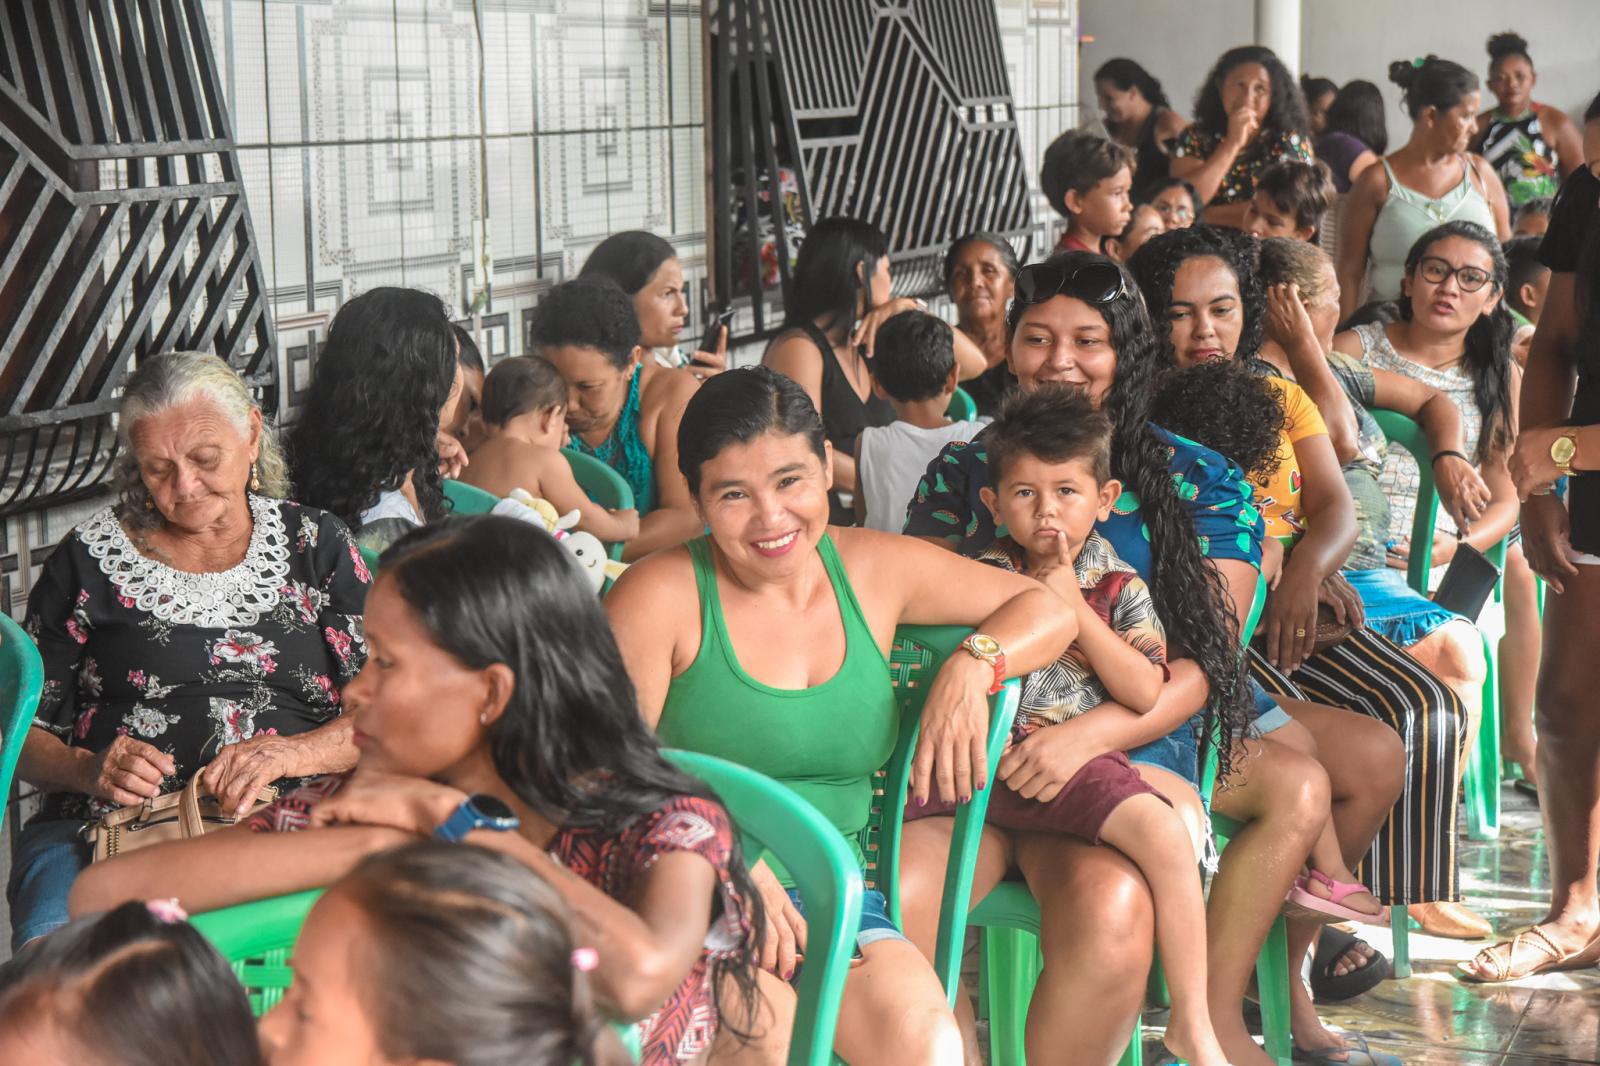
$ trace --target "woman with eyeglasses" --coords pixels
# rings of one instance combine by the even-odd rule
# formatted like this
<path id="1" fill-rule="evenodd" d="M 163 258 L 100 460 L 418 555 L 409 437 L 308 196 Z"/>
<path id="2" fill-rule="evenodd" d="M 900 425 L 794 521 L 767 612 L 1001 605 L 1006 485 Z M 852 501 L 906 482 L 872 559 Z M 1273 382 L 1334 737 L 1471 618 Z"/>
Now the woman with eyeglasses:
<path id="1" fill-rule="evenodd" d="M 1434 569 L 1447 565 L 1463 542 L 1484 552 L 1509 534 L 1517 520 L 1519 503 L 1506 465 L 1515 436 L 1514 414 L 1520 380 L 1509 351 L 1514 325 L 1502 300 L 1508 268 L 1496 236 L 1478 224 L 1458 220 L 1433 228 L 1415 242 L 1405 260 L 1399 321 L 1368 323 L 1335 335 L 1334 349 L 1360 359 L 1369 366 L 1417 380 L 1450 396 L 1461 411 L 1464 453 L 1442 452 L 1432 458 L 1436 474 L 1451 463 L 1475 466 L 1490 491 L 1489 502 L 1469 528 L 1463 528 L 1441 507 L 1433 545 L 1413 545 L 1408 540 L 1416 508 L 1419 472 L 1411 456 L 1391 447 L 1379 481 L 1391 505 L 1389 565 L 1403 570 L 1412 551 L 1429 551 Z M 1508 549 L 1505 581 L 1506 635 L 1500 648 L 1502 690 L 1509 698 L 1532 698 L 1540 629 L 1534 584 L 1518 544 Z M 1490 924 L 1459 903 L 1435 902 L 1412 912 L 1431 934 L 1467 939 L 1491 935 Z"/>
<path id="2" fill-rule="evenodd" d="M 1198 793 L 1199 738 L 1214 728 L 1231 737 L 1248 725 L 1251 703 L 1235 635 L 1257 587 L 1264 525 L 1242 472 L 1222 456 L 1151 425 L 1147 414 L 1162 357 L 1142 299 L 1123 269 L 1096 253 L 1067 252 L 1021 270 L 1008 320 L 1010 366 L 1025 391 L 1045 382 L 1064 382 L 1084 390 L 1113 421 L 1112 468 L 1126 490 L 1098 531 L 1147 582 L 1172 645 L 1171 677 L 1154 709 L 1143 716 L 1110 702 L 1048 730 L 1060 743 L 1040 752 L 1041 771 L 1067 781 L 1083 762 L 1099 754 L 1125 750 L 1149 783 L 1203 827 Z M 1014 833 L 987 826 L 971 897 L 980 901 L 1012 868 L 1019 871 L 1048 917 L 1041 933 L 1045 964 L 1026 1023 L 1029 1058 L 1043 1061 L 1070 1046 L 1077 1062 L 1112 1062 L 1120 1055 L 1139 1009 L 1151 961 L 1152 909 L 1148 888 L 1133 866 L 1115 851 L 1054 836 Z M 1214 807 L 1247 824 L 1223 855 L 1208 907 L 1208 972 L 1213 1026 L 1232 1063 L 1265 1066 L 1269 1062 L 1244 1028 L 1242 1000 L 1262 938 L 1327 815 L 1328 778 L 1314 760 L 1291 750 L 1244 757 L 1227 745 L 1218 754 L 1222 774 L 1244 769 L 1242 784 L 1217 793 Z M 970 556 L 983 552 L 997 537 L 994 522 L 980 495 L 990 479 L 982 436 L 946 447 L 926 474 L 909 508 L 906 532 Z M 930 957 L 953 819 L 934 815 L 906 824 L 902 844 L 902 911 L 907 935 Z M 974 1040 L 966 997 L 957 997 L 968 1040 Z M 923 729 L 948 727 L 925 717 Z"/>

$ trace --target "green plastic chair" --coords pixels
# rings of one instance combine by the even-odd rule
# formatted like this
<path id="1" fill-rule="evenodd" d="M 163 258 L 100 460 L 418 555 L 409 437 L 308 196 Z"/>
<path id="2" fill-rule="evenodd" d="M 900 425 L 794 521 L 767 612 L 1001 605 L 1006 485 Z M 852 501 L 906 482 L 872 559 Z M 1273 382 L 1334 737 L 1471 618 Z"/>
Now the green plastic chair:
<path id="1" fill-rule="evenodd" d="M 789 871 L 806 906 L 808 926 L 806 961 L 802 969 L 788 1059 L 791 1066 L 828 1066 L 833 1060 L 832 1049 L 841 999 L 859 925 L 862 900 L 862 881 L 855 858 L 836 829 L 809 803 L 784 786 L 755 771 L 707 754 L 669 749 L 664 754 L 686 772 L 706 782 L 722 800 L 743 835 L 747 861 L 770 851 Z"/>
<path id="2" fill-rule="evenodd" d="M 973 420 L 979 417 L 977 408 L 974 399 L 964 390 L 957 386 L 945 413 L 948 418 L 958 421 Z"/>
<path id="3" fill-rule="evenodd" d="M 1026 1066 L 1025 1029 L 1028 1006 L 1044 962 L 1039 942 L 1040 918 L 1039 906 L 1024 882 L 1005 880 L 972 909 L 969 922 L 981 930 L 979 1000 L 979 1014 L 988 1018 L 991 1066 Z M 1256 972 L 1268 1055 L 1287 1065 L 1292 1054 L 1288 993 L 1287 925 L 1281 916 L 1274 921 L 1258 957 Z M 1215 745 L 1207 745 L 1200 790 L 1220 850 L 1242 825 L 1209 809 L 1215 779 L 1217 762 Z M 1260 580 L 1242 630 L 1241 648 L 1253 637 L 1266 598 L 1266 583 Z M 1142 1065 L 1142 1022 L 1137 1020 L 1129 1043 L 1120 1061 L 1123 1066 Z M 1165 999 L 1159 963 L 1152 968 L 1151 987 L 1156 998 Z M 954 998 L 954 983 L 945 986 Z"/>
<path id="4" fill-rule="evenodd" d="M 11 795 L 15 770 L 40 699 L 43 682 L 43 664 L 35 643 L 9 615 L 0 613 L 0 807 L 4 806 Z M 20 828 L 20 820 L 13 817 L 12 842 L 14 848 Z"/>
<path id="5" fill-rule="evenodd" d="M 631 487 L 622 475 L 604 462 L 594 457 L 570 448 L 564 448 L 561 453 L 568 461 L 575 479 L 590 499 L 604 507 L 615 510 L 634 509 L 636 502 Z M 608 544 L 608 556 L 615 561 L 622 561 L 623 542 Z"/>
<path id="6" fill-rule="evenodd" d="M 1497 648 L 1480 631 L 1487 670 L 1481 696 L 1482 712 L 1476 750 L 1470 754 L 1464 777 L 1469 840 L 1486 840 L 1498 838 L 1501 802 L 1500 713 Z M 1413 520 L 1411 544 L 1432 545 L 1437 520 L 1438 498 L 1431 460 L 1431 448 L 1421 427 L 1413 420 L 1397 411 L 1368 409 L 1391 444 L 1399 445 L 1412 455 L 1419 469 L 1418 504 Z M 1394 948 L 1393 971 L 1396 978 L 1406 979 L 1412 975 L 1409 941 L 1410 919 L 1405 905 L 1391 907 L 1391 930 Z M 1431 552 L 1410 552 L 1406 583 L 1416 591 L 1427 597 L 1431 568 Z M 1507 543 L 1503 540 L 1484 554 L 1503 570 Z M 1503 594 L 1503 580 L 1494 590 L 1497 601 Z"/>
<path id="7" fill-rule="evenodd" d="M 279 1003 L 292 983 L 293 973 L 288 961 L 307 915 L 324 890 L 315 889 L 251 902 L 191 916 L 190 923 L 209 940 L 229 963 L 244 988 L 253 1014 L 258 1019 Z M 638 1039 L 633 1027 L 615 1023 L 611 1027 L 634 1062 L 639 1056 Z"/>
<path id="8" fill-rule="evenodd" d="M 450 501 L 454 513 L 466 516 L 488 514 L 501 499 L 489 492 L 476 486 L 453 479 L 446 479 L 443 484 L 444 496 Z"/>

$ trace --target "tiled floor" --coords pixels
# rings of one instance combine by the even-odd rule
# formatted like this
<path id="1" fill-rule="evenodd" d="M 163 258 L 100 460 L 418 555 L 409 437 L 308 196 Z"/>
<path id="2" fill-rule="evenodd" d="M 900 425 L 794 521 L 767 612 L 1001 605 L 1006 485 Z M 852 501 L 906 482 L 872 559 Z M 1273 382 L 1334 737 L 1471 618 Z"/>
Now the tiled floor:
<path id="1" fill-rule="evenodd" d="M 1374 1050 L 1388 1051 L 1410 1066 L 1549 1066 L 1556 1063 L 1600 1063 L 1600 969 L 1550 975 L 1502 986 L 1472 985 L 1455 980 L 1454 965 L 1487 945 L 1432 938 L 1413 930 L 1411 937 L 1414 973 L 1408 980 L 1390 980 L 1357 999 L 1322 1010 L 1323 1019 L 1331 1025 L 1365 1035 Z M 1461 875 L 1470 904 L 1507 935 L 1541 918 L 1548 895 L 1548 875 L 1537 807 L 1507 786 L 1500 839 L 1474 844 L 1463 839 Z M 1362 929 L 1361 935 L 1388 956 L 1393 951 L 1388 928 Z M 1146 1062 L 1161 1062 L 1159 1043 L 1148 1040 Z"/>

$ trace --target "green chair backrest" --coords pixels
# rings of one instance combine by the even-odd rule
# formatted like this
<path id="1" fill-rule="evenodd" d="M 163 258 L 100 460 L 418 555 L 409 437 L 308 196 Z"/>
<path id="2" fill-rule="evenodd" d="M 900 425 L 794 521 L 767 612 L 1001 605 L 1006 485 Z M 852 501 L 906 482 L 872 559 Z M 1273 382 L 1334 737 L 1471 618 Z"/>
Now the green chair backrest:
<path id="1" fill-rule="evenodd" d="M 1417 504 L 1412 525 L 1411 544 L 1429 546 L 1433 543 L 1437 521 L 1438 503 L 1437 490 L 1432 463 L 1432 451 L 1424 431 L 1416 421 L 1396 411 L 1369 407 L 1370 413 L 1391 444 L 1404 448 L 1415 460 L 1419 473 Z M 1424 596 L 1428 595 L 1431 567 L 1431 550 L 1409 552 L 1406 583 Z M 1506 543 L 1503 539 L 1484 554 L 1503 570 L 1505 563 Z"/>
<path id="2" fill-rule="evenodd" d="M 755 771 L 706 754 L 668 749 L 664 754 L 687 773 L 707 783 L 722 800 L 747 843 L 747 858 L 769 851 L 787 868 L 807 909 L 807 951 L 800 982 L 788 1058 L 790 1066 L 825 1066 L 832 1062 L 832 1049 L 842 994 L 860 922 L 862 880 L 853 855 L 836 829 L 809 803 L 784 786 Z"/>
<path id="3" fill-rule="evenodd" d="M 302 925 L 312 906 L 322 893 L 321 888 L 252 902 L 191 916 L 191 923 L 211 942 L 230 964 L 246 991 L 253 1014 L 258 1018 L 279 1003 L 292 980 L 289 958 Z"/>
<path id="4" fill-rule="evenodd" d="M 487 491 L 467 483 L 451 479 L 446 479 L 443 486 L 445 497 L 451 502 L 454 513 L 464 515 L 478 515 L 490 513 L 500 498 Z"/>
<path id="5" fill-rule="evenodd" d="M 368 567 L 370 572 L 375 575 L 378 572 L 380 553 L 370 548 L 362 546 L 358 546 L 358 551 L 362 559 Z"/>
<path id="6" fill-rule="evenodd" d="M 874 807 L 859 842 L 867 860 L 866 881 L 886 896 L 890 918 L 898 925 L 902 923 L 899 889 L 899 850 L 913 754 L 925 696 L 941 666 L 973 630 L 957 626 L 907 626 L 898 627 L 890 656 L 890 669 L 900 715 L 900 734 L 895 751 L 874 782 Z M 935 967 L 946 990 L 956 989 L 977 854 L 987 805 L 976 801 L 958 807 L 947 865 L 939 920 Z M 987 743 L 989 782 L 996 782 L 998 762 L 1013 724 L 1020 698 L 1021 682 L 1012 678 L 991 701 L 991 717 Z"/>
<path id="7" fill-rule="evenodd" d="M 974 399 L 965 391 L 958 386 L 954 393 L 945 413 L 947 417 L 957 421 L 972 420 L 978 418 L 978 412 Z"/>
<path id="8" fill-rule="evenodd" d="M 594 457 L 570 448 L 563 448 L 562 453 L 568 461 L 575 479 L 591 500 L 609 509 L 618 510 L 634 509 L 636 503 L 631 487 L 623 476 L 606 463 Z M 623 546 L 620 542 L 608 545 L 608 554 L 614 561 L 621 561 Z"/>
<path id="9" fill-rule="evenodd" d="M 35 643 L 9 615 L 0 614 L 0 809 L 10 795 L 13 777 L 27 735 L 38 706 L 43 684 L 43 664 Z"/>

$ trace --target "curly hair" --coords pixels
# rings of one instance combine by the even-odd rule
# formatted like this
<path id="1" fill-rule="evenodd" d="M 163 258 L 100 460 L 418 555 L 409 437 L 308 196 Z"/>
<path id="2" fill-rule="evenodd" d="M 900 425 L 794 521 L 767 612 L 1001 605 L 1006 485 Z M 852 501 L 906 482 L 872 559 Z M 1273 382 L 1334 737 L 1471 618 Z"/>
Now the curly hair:
<path id="1" fill-rule="evenodd" d="M 450 509 L 443 496 L 437 441 L 441 409 L 448 400 L 458 365 L 455 332 L 442 301 L 435 295 L 413 289 L 382 287 L 367 291 L 344 304 L 334 318 L 316 366 L 307 401 L 289 438 L 292 478 L 301 502 L 332 512 L 354 528 L 383 492 L 399 489 L 409 473 L 424 521 L 433 521 Z"/>
<path id="2" fill-rule="evenodd" d="M 1221 260 L 1231 271 L 1238 283 L 1241 296 L 1243 326 L 1233 357 L 1243 362 L 1256 356 L 1265 338 L 1266 291 L 1258 275 L 1258 242 L 1238 231 L 1201 224 L 1155 236 L 1132 257 L 1129 266 L 1143 293 L 1152 321 L 1164 325 L 1171 302 L 1175 276 L 1179 268 L 1190 259 L 1209 257 Z M 1176 366 L 1176 361 L 1169 328 L 1159 330 L 1159 350 L 1165 366 Z"/>
<path id="3" fill-rule="evenodd" d="M 1195 124 L 1199 131 L 1218 136 L 1224 136 L 1228 128 L 1228 114 L 1222 103 L 1222 87 L 1229 73 L 1240 66 L 1251 63 L 1259 64 L 1267 71 L 1271 86 L 1271 100 L 1267 114 L 1261 124 L 1260 134 L 1263 139 L 1270 140 L 1280 135 L 1296 134 L 1309 139 L 1309 121 L 1303 96 L 1294 77 L 1271 49 L 1260 45 L 1244 45 L 1224 52 L 1209 73 L 1195 100 Z"/>
<path id="4" fill-rule="evenodd" d="M 1486 43 L 1486 50 L 1490 58 L 1490 71 L 1503 60 L 1513 57 L 1519 57 L 1527 61 L 1531 67 L 1533 64 L 1527 40 L 1514 31 L 1504 31 L 1490 36 Z"/>
<path id="5" fill-rule="evenodd" d="M 119 450 L 113 466 L 110 485 L 119 519 L 132 533 L 152 529 L 161 524 L 162 515 L 150 505 L 153 499 L 143 480 L 131 438 L 133 427 L 141 420 L 201 398 L 209 402 L 247 439 L 250 431 L 250 411 L 260 411 L 241 378 L 225 361 L 213 354 L 198 352 L 171 352 L 144 359 L 124 383 L 118 421 Z M 279 499 L 289 496 L 287 467 L 273 428 L 263 420 L 255 475 L 260 484 L 256 494 Z"/>
<path id="6" fill-rule="evenodd" d="M 1265 485 L 1277 471 L 1283 459 L 1280 453 L 1285 417 L 1282 396 L 1267 377 L 1234 360 L 1215 360 L 1180 369 L 1171 369 L 1159 376 L 1150 417 L 1163 427 L 1234 460 L 1252 481 Z"/>
<path id="7" fill-rule="evenodd" d="M 627 370 L 632 362 L 634 349 L 640 344 L 641 330 L 631 299 L 610 276 L 590 274 L 556 286 L 543 296 L 532 320 L 529 340 L 534 349 L 567 346 L 590 348 L 600 352 L 615 369 Z"/>
<path id="8" fill-rule="evenodd" d="M 1201 743 L 1217 736 L 1234 736 L 1248 726 L 1253 710 L 1240 648 L 1232 623 L 1233 605 L 1219 570 L 1202 552 L 1189 508 L 1179 496 L 1170 467 L 1171 448 L 1149 417 L 1157 378 L 1165 367 L 1151 322 L 1134 281 L 1121 266 L 1127 293 L 1105 304 L 1092 305 L 1108 325 L 1116 358 L 1115 379 L 1102 407 L 1112 422 L 1112 473 L 1140 499 L 1140 513 L 1150 534 L 1152 569 L 1148 585 L 1177 657 L 1189 657 L 1198 664 L 1210 687 Z M 1046 262 L 1068 274 L 1082 266 L 1112 261 L 1093 252 L 1069 251 L 1054 255 Z M 1219 776 L 1232 773 L 1231 744 L 1218 745 Z M 1014 299 L 1007 320 L 1013 335 L 1027 305 Z"/>
<path id="9" fill-rule="evenodd" d="M 1502 296 L 1491 311 L 1480 316 L 1467 331 L 1464 341 L 1463 362 L 1474 382 L 1474 399 L 1485 427 L 1479 438 L 1476 460 L 1481 463 L 1496 452 L 1508 449 L 1515 435 L 1514 413 L 1510 399 L 1512 368 L 1511 342 L 1517 328 L 1504 299 L 1509 273 L 1508 261 L 1495 235 L 1476 223 L 1455 219 L 1427 232 L 1412 245 L 1405 262 L 1405 276 L 1414 280 L 1419 264 L 1434 244 L 1449 238 L 1462 238 L 1478 244 L 1492 260 L 1492 284 Z M 1413 297 L 1399 300 L 1400 319 L 1409 322 L 1414 317 Z"/>

